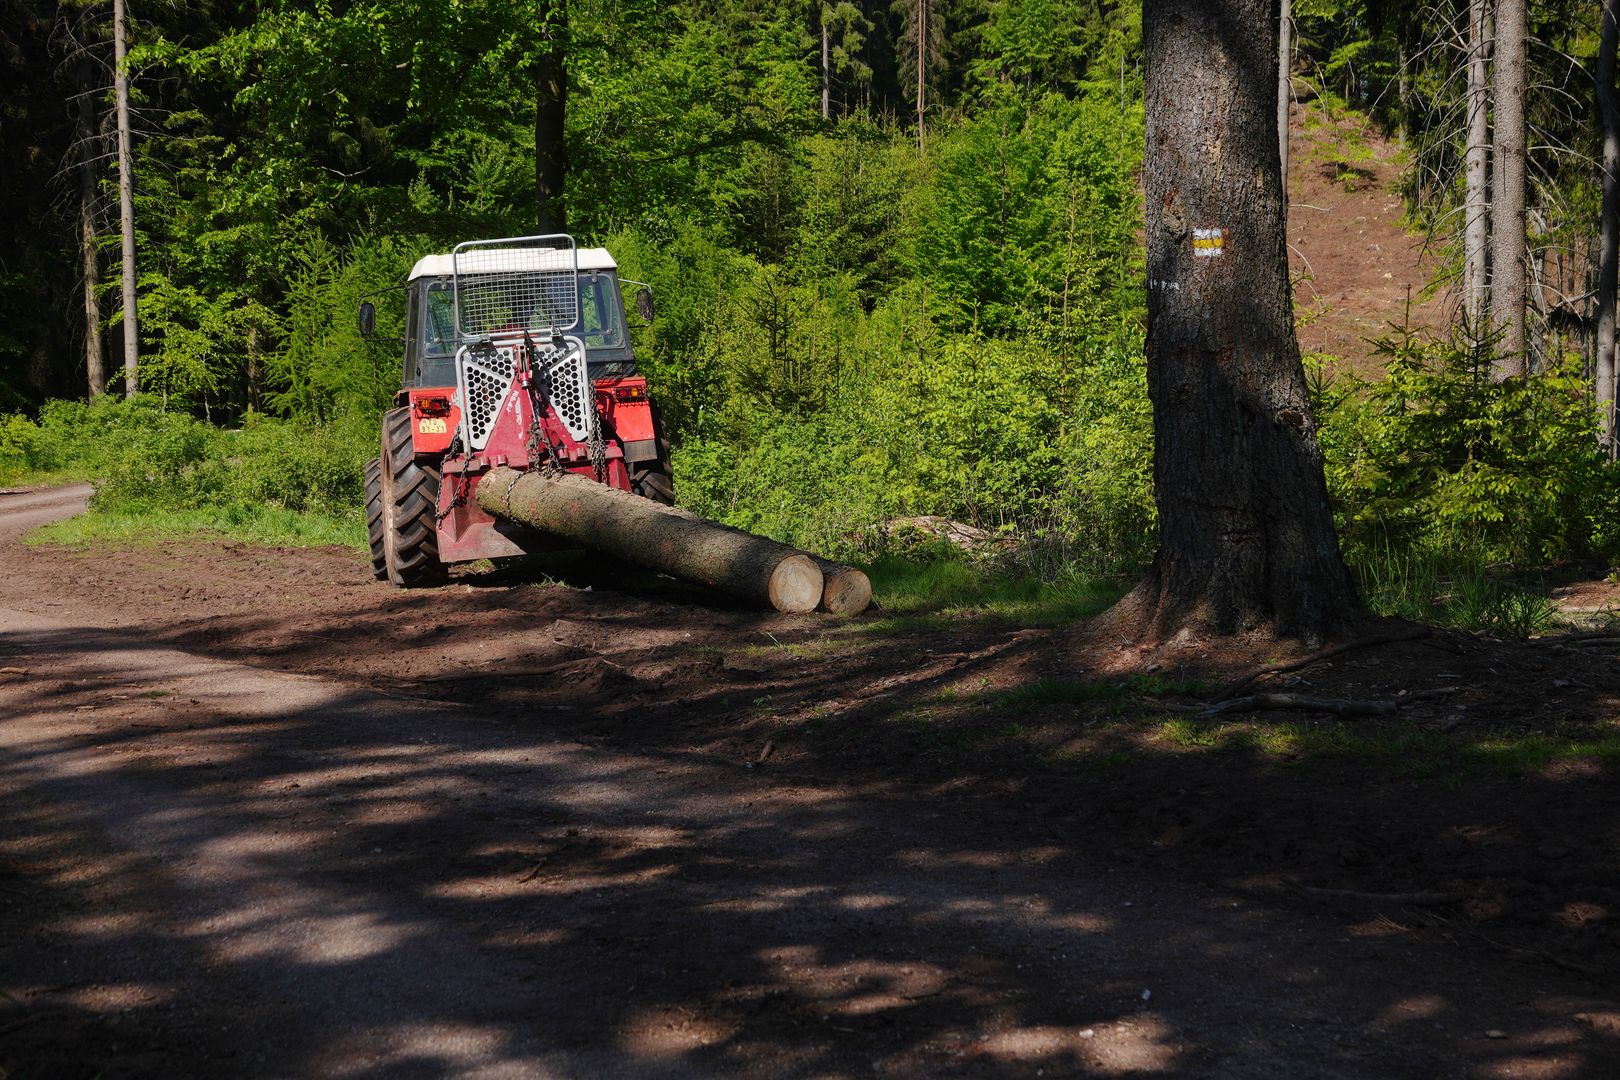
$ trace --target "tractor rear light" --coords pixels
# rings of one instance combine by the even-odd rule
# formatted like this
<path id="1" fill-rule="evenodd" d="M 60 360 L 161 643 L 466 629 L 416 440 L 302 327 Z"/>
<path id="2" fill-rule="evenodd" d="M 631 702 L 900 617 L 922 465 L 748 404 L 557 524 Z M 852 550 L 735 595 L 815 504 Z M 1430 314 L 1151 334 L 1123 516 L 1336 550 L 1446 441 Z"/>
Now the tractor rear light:
<path id="1" fill-rule="evenodd" d="M 615 400 L 622 403 L 631 402 L 644 402 L 648 400 L 648 392 L 645 385 L 629 385 L 616 387 L 613 392 Z"/>
<path id="2" fill-rule="evenodd" d="M 441 417 L 448 416 L 451 410 L 450 398 L 445 397 L 422 397 L 414 400 L 413 404 L 419 417 Z"/>

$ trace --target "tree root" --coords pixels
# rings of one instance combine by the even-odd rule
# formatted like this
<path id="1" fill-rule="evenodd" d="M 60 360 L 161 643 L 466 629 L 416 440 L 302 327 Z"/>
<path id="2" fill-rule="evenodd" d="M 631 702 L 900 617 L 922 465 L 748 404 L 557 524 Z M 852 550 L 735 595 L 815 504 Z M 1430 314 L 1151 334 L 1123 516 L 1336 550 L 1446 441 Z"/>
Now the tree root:
<path id="1" fill-rule="evenodd" d="M 1428 627 L 1415 627 L 1392 633 L 1370 636 L 1338 644 L 1318 651 L 1300 659 L 1264 666 L 1237 679 L 1223 687 L 1214 699 L 1217 703 L 1233 697 L 1258 680 L 1267 676 L 1295 671 L 1353 650 L 1377 645 L 1407 641 L 1428 637 L 1432 632 Z"/>

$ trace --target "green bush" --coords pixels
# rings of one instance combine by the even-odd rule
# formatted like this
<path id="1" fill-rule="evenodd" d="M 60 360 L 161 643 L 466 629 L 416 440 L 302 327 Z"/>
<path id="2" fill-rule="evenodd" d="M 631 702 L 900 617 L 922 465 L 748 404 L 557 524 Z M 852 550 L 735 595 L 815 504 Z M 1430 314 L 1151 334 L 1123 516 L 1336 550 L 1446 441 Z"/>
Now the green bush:
<path id="1" fill-rule="evenodd" d="M 1490 353 L 1463 340 L 1436 340 L 1403 331 L 1375 344 L 1388 369 L 1386 377 L 1372 383 L 1347 375 L 1318 385 L 1317 406 L 1329 487 L 1336 504 L 1342 539 L 1348 552 L 1402 550 L 1443 555 L 1454 562 L 1526 566 L 1615 554 L 1620 545 L 1620 471 L 1598 451 L 1595 412 L 1575 361 L 1532 376 L 1496 381 L 1490 377 Z"/>

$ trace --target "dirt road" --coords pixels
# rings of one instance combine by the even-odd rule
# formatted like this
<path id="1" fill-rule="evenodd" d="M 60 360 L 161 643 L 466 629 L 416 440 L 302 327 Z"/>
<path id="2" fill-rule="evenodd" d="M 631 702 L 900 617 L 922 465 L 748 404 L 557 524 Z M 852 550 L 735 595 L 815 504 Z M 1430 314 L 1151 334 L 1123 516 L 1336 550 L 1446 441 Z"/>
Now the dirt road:
<path id="1" fill-rule="evenodd" d="M 119 566 L 100 553 L 23 548 L 20 533 L 82 504 L 84 490 L 0 495 L 0 554 L 8 568 L 0 634 L 0 1073 L 12 1079 L 87 1076 L 855 1077 L 1158 1075 L 1202 1078 L 1620 1076 L 1615 1016 L 1590 978 L 1548 964 L 1460 951 L 1435 938 L 1402 934 L 1394 921 L 1294 911 L 1182 878 L 1173 867 L 1125 860 L 1002 785 L 1000 795 L 953 798 L 951 784 L 828 770 L 824 760 L 777 750 L 752 727 L 736 738 L 706 736 L 708 715 L 861 707 L 900 672 L 949 665 L 949 643 L 924 634 L 871 655 L 809 663 L 825 624 L 711 606 L 678 590 L 643 600 L 603 587 L 488 583 L 408 596 L 365 582 L 363 562 L 346 553 L 139 549 Z M 766 654 L 715 651 L 726 640 L 778 639 Z"/>

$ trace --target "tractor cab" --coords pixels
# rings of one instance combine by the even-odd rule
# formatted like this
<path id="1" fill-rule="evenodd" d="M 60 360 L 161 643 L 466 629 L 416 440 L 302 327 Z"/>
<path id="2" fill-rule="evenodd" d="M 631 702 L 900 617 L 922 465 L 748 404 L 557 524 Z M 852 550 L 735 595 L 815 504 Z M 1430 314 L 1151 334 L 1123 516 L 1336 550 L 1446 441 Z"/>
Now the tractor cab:
<path id="1" fill-rule="evenodd" d="M 558 314 L 543 303 L 530 305 L 523 313 L 521 297 L 508 298 L 507 304 L 515 309 L 511 326 L 537 334 L 554 330 L 582 340 L 592 380 L 637 374 L 616 263 L 606 248 L 585 248 L 577 250 L 577 319 L 569 326 L 553 327 L 549 317 Z M 414 265 L 406 285 L 406 327 L 402 387 L 409 388 L 456 386 L 456 355 L 464 341 L 457 327 L 454 255 L 425 256 Z M 550 306 L 569 314 L 569 305 L 559 303 Z M 536 256 L 536 273 L 547 273 Z"/>

